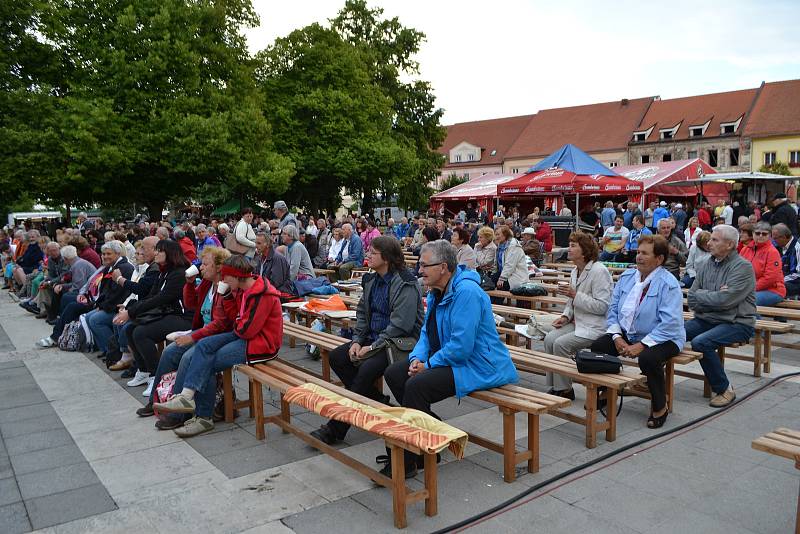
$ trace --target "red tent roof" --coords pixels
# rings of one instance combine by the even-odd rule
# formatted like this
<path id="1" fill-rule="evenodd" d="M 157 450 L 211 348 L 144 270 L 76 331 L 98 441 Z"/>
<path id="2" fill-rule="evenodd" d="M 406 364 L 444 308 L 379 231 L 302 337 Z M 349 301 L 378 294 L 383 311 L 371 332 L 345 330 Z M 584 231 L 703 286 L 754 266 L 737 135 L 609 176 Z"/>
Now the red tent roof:
<path id="1" fill-rule="evenodd" d="M 508 182 L 523 175 L 518 173 L 516 174 L 487 174 L 461 184 L 442 192 L 436 194 L 431 197 L 431 201 L 444 201 L 467 200 L 486 198 L 494 198 L 497 194 L 497 189 L 498 185 Z"/>
<path id="2" fill-rule="evenodd" d="M 588 175 L 582 175 L 558 168 L 552 168 L 527 174 L 497 187 L 498 194 L 502 196 L 532 195 L 541 194 L 572 194 L 579 193 L 619 195 L 643 192 L 642 183 L 619 176 L 605 176 L 596 174 Z"/>
<path id="3" fill-rule="evenodd" d="M 696 184 L 677 187 L 672 185 L 666 186 L 660 184 L 679 182 L 694 179 L 706 174 L 716 174 L 716 170 L 703 160 L 695 158 L 693 159 L 679 160 L 638 165 L 619 166 L 614 168 L 617 173 L 628 178 L 642 183 L 646 192 L 666 196 L 692 197 L 699 192 L 699 188 Z M 727 198 L 729 187 L 724 184 L 704 184 L 703 193 L 710 197 Z"/>

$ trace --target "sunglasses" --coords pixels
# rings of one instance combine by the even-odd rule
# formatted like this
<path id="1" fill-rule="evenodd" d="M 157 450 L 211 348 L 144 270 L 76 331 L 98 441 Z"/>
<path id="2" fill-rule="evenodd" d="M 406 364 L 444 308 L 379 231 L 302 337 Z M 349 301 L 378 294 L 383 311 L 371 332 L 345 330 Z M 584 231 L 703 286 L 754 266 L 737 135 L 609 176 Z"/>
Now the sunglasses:
<path id="1" fill-rule="evenodd" d="M 757 231 L 753 233 L 753 235 L 760 236 L 769 236 L 770 234 L 769 232 L 763 231 Z"/>

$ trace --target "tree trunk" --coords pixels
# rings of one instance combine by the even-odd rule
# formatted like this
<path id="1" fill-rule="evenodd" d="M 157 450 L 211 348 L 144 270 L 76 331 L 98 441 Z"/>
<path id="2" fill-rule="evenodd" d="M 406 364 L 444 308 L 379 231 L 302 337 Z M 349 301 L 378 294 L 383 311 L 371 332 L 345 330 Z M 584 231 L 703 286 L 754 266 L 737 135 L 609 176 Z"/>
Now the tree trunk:
<path id="1" fill-rule="evenodd" d="M 363 194 L 363 199 L 361 205 L 361 214 L 371 213 L 373 209 L 374 204 L 373 200 L 373 190 L 371 186 L 365 186 Z"/>
<path id="2" fill-rule="evenodd" d="M 146 203 L 150 222 L 160 222 L 162 219 L 162 212 L 165 205 L 164 200 L 152 200 Z"/>

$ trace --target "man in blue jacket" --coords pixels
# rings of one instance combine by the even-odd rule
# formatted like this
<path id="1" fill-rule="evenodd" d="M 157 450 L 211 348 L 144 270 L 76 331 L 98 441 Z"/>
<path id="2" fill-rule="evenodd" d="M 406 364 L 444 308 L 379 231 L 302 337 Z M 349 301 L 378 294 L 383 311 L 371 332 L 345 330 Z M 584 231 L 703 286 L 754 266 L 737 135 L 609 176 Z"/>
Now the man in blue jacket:
<path id="1" fill-rule="evenodd" d="M 665 201 L 661 201 L 658 208 L 655 209 L 653 215 L 653 228 L 651 229 L 653 233 L 657 232 L 658 224 L 661 219 L 665 219 L 671 217 Z"/>
<path id="2" fill-rule="evenodd" d="M 406 361 L 397 361 L 386 369 L 384 377 L 396 400 L 404 407 L 417 409 L 435 417 L 430 405 L 453 396 L 461 398 L 477 390 L 482 390 L 517 382 L 518 376 L 507 349 L 498 335 L 489 298 L 481 288 L 478 273 L 457 265 L 456 249 L 443 239 L 426 243 L 422 246 L 419 267 L 424 283 L 429 289 L 426 314 L 419 340 Z M 416 474 L 421 458 L 406 451 L 405 464 L 406 476 L 411 477 Z M 391 467 L 388 463 L 381 472 L 391 477 Z"/>

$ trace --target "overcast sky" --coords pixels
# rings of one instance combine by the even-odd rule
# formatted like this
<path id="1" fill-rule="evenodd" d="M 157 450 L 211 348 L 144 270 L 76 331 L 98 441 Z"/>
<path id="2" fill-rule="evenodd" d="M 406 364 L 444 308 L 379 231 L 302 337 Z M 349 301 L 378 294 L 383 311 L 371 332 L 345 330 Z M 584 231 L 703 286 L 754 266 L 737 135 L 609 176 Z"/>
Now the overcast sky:
<path id="1" fill-rule="evenodd" d="M 421 78 L 432 82 L 439 106 L 445 109 L 444 124 L 534 113 L 542 109 L 659 95 L 662 99 L 756 87 L 762 82 L 800 78 L 800 2 L 796 0 L 644 2 L 640 1 L 407 0 L 368 1 L 371 6 L 384 8 L 386 17 L 398 16 L 402 24 L 426 33 L 427 38 L 417 58 L 421 65 Z M 253 53 L 266 47 L 276 38 L 314 22 L 326 23 L 344 5 L 344 1 L 328 0 L 252 0 L 261 18 L 261 27 L 245 31 Z"/>

